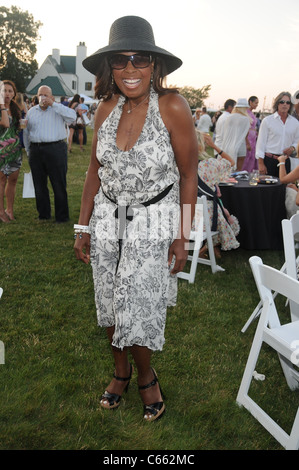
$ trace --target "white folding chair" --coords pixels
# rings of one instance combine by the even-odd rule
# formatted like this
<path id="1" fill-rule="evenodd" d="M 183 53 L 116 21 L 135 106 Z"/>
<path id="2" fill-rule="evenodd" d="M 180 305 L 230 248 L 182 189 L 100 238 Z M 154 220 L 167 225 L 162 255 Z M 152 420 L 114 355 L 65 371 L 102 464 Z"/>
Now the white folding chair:
<path id="1" fill-rule="evenodd" d="M 299 212 L 291 217 L 291 219 L 286 219 L 282 220 L 282 227 L 285 262 L 279 271 L 285 272 L 294 279 L 298 279 L 297 269 L 299 262 L 299 256 L 296 258 L 296 247 L 298 243 L 299 237 Z M 243 327 L 241 331 L 244 333 L 253 321 L 260 315 L 262 307 L 262 302 L 260 301 L 251 315 Z M 292 320 L 299 320 L 299 306 L 290 302 L 290 312 Z"/>
<path id="2" fill-rule="evenodd" d="M 285 270 L 288 275 L 295 279 L 298 279 L 298 274 L 297 272 L 299 260 L 299 256 L 296 257 L 296 246 L 298 242 L 299 228 L 299 214 L 295 214 L 289 219 L 284 219 L 282 222 L 282 227 L 284 248 L 285 262 Z M 299 306 L 290 300 L 290 312 L 292 320 L 295 321 L 299 320 Z"/>
<path id="3" fill-rule="evenodd" d="M 299 363 L 299 321 L 292 322 L 282 325 L 280 321 L 276 307 L 274 298 L 271 291 L 278 293 L 299 304 L 299 282 L 286 274 L 269 266 L 264 265 L 260 257 L 250 257 L 250 263 L 257 287 L 262 300 L 263 307 L 253 341 L 237 397 L 237 403 L 245 407 L 265 428 L 282 446 L 289 450 L 299 450 L 299 406 L 297 410 L 290 434 L 289 434 L 260 407 L 248 394 L 256 366 L 263 343 L 265 343 L 278 353 L 286 380 L 290 389 L 294 390 L 299 388 L 299 374 L 296 368 Z"/>
<path id="4" fill-rule="evenodd" d="M 3 293 L 3 289 L 1 287 L 0 289 L 0 298 L 1 298 Z"/>
<path id="5" fill-rule="evenodd" d="M 213 237 L 217 235 L 219 231 L 211 231 L 209 212 L 208 212 L 206 196 L 197 197 L 196 217 L 195 215 L 196 224 L 195 229 L 190 234 L 190 241 L 189 248 L 194 252 L 188 256 L 188 260 L 191 261 L 190 270 L 189 272 L 182 271 L 177 274 L 177 277 L 187 280 L 191 283 L 194 283 L 197 268 L 197 264 L 203 264 L 211 266 L 211 269 L 213 274 L 219 271 L 225 271 L 222 267 L 218 266 L 216 262 L 213 243 Z M 209 259 L 199 258 L 199 252 L 204 240 L 207 240 Z M 204 226 L 206 230 L 202 230 Z"/>

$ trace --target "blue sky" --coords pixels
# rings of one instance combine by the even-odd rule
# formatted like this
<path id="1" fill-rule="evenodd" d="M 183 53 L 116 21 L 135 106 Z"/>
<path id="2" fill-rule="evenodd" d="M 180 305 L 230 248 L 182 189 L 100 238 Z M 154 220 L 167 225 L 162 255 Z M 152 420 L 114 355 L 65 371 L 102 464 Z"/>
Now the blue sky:
<path id="1" fill-rule="evenodd" d="M 38 52 L 36 58 L 40 65 L 56 47 L 62 55 L 75 55 L 78 43 L 84 41 L 89 55 L 107 44 L 110 26 L 115 19 L 125 15 L 136 15 L 141 16 L 151 22 L 157 44 L 183 59 L 183 66 L 168 77 L 168 85 L 200 87 L 211 84 L 210 95 L 205 104 L 216 109 L 221 106 L 227 98 L 237 98 L 255 95 L 259 97 L 261 107 L 270 107 L 273 99 L 281 90 L 293 92 L 299 89 L 299 63 L 298 58 L 299 30 L 299 0 L 293 0 L 201 0 L 186 0 L 180 3 L 166 0 L 152 0 L 148 2 L 132 0 L 128 2 L 116 0 L 112 3 L 73 0 L 66 2 L 54 0 L 44 3 L 33 0 L 18 0 L 8 1 L 2 0 L 2 6 L 14 5 L 33 14 L 35 21 L 39 20 L 44 24 L 40 31 L 41 39 L 37 44 Z"/>

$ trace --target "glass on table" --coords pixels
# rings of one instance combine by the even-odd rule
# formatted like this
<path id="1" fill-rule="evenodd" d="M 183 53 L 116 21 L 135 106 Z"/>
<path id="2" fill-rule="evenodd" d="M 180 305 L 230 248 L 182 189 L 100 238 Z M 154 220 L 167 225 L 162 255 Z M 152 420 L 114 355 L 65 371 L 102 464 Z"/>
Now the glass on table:
<path id="1" fill-rule="evenodd" d="M 259 178 L 259 170 L 253 170 L 249 175 L 249 184 L 252 185 L 256 186 L 258 184 Z"/>

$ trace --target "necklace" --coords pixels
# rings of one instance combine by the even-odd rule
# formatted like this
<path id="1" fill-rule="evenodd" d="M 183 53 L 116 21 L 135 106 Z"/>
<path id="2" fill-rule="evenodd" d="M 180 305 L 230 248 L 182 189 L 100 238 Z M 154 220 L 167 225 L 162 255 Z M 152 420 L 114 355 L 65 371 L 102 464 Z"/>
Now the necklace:
<path id="1" fill-rule="evenodd" d="M 149 96 L 149 93 L 144 99 L 133 108 L 128 109 L 127 112 L 129 114 L 133 112 L 131 111 L 133 111 L 139 106 L 146 101 Z M 128 106 L 130 106 L 130 103 L 128 99 Z"/>

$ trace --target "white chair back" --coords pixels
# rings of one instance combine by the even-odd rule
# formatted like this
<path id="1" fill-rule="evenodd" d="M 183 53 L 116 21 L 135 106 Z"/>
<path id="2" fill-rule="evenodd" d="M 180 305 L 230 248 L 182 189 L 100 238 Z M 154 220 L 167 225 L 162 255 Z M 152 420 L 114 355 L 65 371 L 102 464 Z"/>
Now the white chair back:
<path id="1" fill-rule="evenodd" d="M 188 280 L 190 284 L 194 282 L 198 263 L 199 264 L 203 264 L 211 266 L 211 269 L 213 274 L 219 271 L 224 271 L 224 269 L 216 264 L 213 241 L 213 237 L 217 235 L 219 231 L 211 231 L 210 219 L 207 206 L 207 201 L 206 196 L 197 197 L 197 204 L 195 212 L 199 216 L 195 217 L 196 223 L 194 229 L 190 234 L 190 250 L 192 250 L 192 254 L 189 254 L 188 259 L 191 263 L 189 272 L 187 271 L 188 267 L 187 265 L 186 270 L 178 273 L 176 277 Z M 199 252 L 204 240 L 207 240 L 209 259 L 199 258 Z"/>
<path id="2" fill-rule="evenodd" d="M 299 282 L 286 274 L 269 266 L 264 265 L 260 257 L 251 257 L 250 263 L 254 277 L 262 302 L 262 310 L 249 355 L 241 383 L 237 398 L 237 403 L 245 407 L 278 441 L 281 445 L 287 449 L 298 450 L 299 446 L 299 406 L 291 430 L 289 434 L 262 409 L 249 395 L 249 391 L 255 369 L 263 344 L 265 343 L 277 352 L 283 371 L 285 378 L 290 389 L 294 390 L 299 388 L 299 374 L 297 368 L 299 364 L 299 321 L 295 321 L 285 324 L 281 324 L 279 316 L 275 302 L 275 298 L 272 292 L 282 295 L 296 303 L 299 304 Z M 280 369 L 275 373 L 279 373 Z M 260 393 L 264 393 L 262 389 Z"/>

